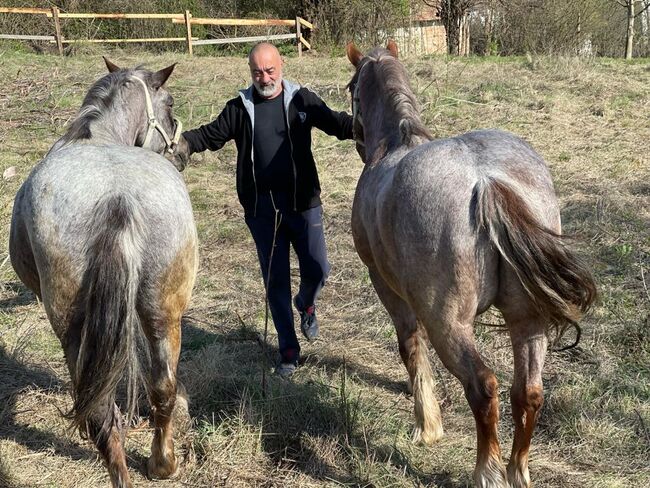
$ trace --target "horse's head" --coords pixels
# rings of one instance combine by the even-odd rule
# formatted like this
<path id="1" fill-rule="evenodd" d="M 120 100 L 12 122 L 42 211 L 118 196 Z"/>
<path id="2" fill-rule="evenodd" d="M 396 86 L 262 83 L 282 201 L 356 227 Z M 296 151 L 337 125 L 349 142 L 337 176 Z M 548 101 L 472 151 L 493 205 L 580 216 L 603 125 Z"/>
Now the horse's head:
<path id="1" fill-rule="evenodd" d="M 178 143 L 182 127 L 180 121 L 173 116 L 173 98 L 163 86 L 173 71 L 175 64 L 155 72 L 140 68 L 128 69 L 121 68 L 104 58 L 107 67 L 110 73 L 126 71 L 125 82 L 121 98 L 128 103 L 132 100 L 143 100 L 142 104 L 136 113 L 131 112 L 130 123 L 135 123 L 135 145 L 150 149 L 155 152 L 163 154 L 168 157 L 173 155 L 175 147 Z"/>
<path id="2" fill-rule="evenodd" d="M 382 159 L 389 153 L 399 147 L 412 147 L 433 138 L 421 120 L 416 98 L 410 86 L 406 69 L 398 59 L 398 50 L 394 41 L 389 40 L 385 48 L 377 47 L 364 56 L 352 42 L 347 45 L 347 54 L 350 61 L 355 67 L 355 73 L 348 86 L 352 96 L 353 130 L 358 152 L 365 163 L 371 165 Z"/>
<path id="3" fill-rule="evenodd" d="M 398 51 L 396 43 L 392 40 L 389 40 L 385 49 L 381 48 L 375 48 L 365 57 L 352 42 L 348 43 L 346 49 L 348 58 L 355 68 L 355 72 L 348 86 L 351 96 L 351 106 L 353 114 L 353 131 L 357 150 L 364 163 L 366 160 L 366 153 L 361 98 L 361 91 L 362 87 L 367 85 L 364 82 L 368 73 L 366 68 L 369 63 L 373 63 L 378 61 L 378 57 L 382 54 L 388 54 L 398 59 Z"/>

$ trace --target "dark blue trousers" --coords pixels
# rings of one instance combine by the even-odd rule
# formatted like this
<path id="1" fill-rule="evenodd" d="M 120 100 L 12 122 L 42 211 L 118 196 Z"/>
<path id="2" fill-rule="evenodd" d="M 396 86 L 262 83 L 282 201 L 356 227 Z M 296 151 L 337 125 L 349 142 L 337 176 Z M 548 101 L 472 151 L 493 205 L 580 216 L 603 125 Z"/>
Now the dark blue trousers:
<path id="1" fill-rule="evenodd" d="M 287 194 L 274 194 L 272 198 L 270 194 L 259 195 L 256 216 L 246 216 L 246 221 L 256 245 L 259 261 L 269 300 L 269 306 L 278 337 L 280 353 L 289 356 L 299 352 L 300 348 L 294 326 L 294 318 L 291 300 L 290 263 L 290 244 L 297 255 L 300 272 L 300 286 L 295 300 L 299 311 L 314 305 L 320 291 L 324 285 L 330 269 L 326 251 L 322 220 L 322 207 L 320 206 L 300 212 L 293 211 Z M 270 274 L 269 269 L 272 248 L 273 252 Z"/>

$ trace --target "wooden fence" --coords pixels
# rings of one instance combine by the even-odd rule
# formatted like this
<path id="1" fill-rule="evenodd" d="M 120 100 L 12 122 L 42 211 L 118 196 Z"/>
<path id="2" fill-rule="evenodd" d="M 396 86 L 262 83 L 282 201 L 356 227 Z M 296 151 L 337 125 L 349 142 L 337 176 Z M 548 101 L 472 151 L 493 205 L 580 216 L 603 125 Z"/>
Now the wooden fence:
<path id="1" fill-rule="evenodd" d="M 300 57 L 304 47 L 311 50 L 311 45 L 303 35 L 303 28 L 314 30 L 314 25 L 298 16 L 294 19 L 243 19 L 221 18 L 194 18 L 188 9 L 181 14 L 87 13 L 77 13 L 61 12 L 56 6 L 50 9 L 32 8 L 10 8 L 0 7 L 0 13 L 10 14 L 43 15 L 52 19 L 52 35 L 30 35 L 0 34 L 0 39 L 35 40 L 56 43 L 59 54 L 63 56 L 63 48 L 64 44 L 85 43 L 118 43 L 185 42 L 189 55 L 193 55 L 193 46 L 197 46 L 213 44 L 223 44 L 295 39 Z M 61 19 L 157 19 L 170 20 L 173 24 L 185 24 L 185 37 L 149 38 L 100 39 L 68 39 L 62 34 Z M 199 39 L 192 36 L 192 25 L 241 26 L 278 26 L 295 27 L 295 33 L 226 38 Z"/>

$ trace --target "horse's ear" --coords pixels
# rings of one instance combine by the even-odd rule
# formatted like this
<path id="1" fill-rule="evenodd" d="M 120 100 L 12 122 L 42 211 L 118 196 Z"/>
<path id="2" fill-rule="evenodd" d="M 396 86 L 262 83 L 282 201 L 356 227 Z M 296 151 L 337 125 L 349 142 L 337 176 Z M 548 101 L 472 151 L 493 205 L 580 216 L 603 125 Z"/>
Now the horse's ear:
<path id="1" fill-rule="evenodd" d="M 121 68 L 116 65 L 110 61 L 107 57 L 103 56 L 102 56 L 105 62 L 107 68 L 110 73 L 112 73 L 121 69 Z"/>
<path id="2" fill-rule="evenodd" d="M 347 56 L 351 63 L 356 67 L 357 67 L 360 61 L 363 57 L 363 55 L 356 47 L 353 42 L 349 42 L 346 47 Z"/>
<path id="3" fill-rule="evenodd" d="M 156 72 L 152 76 L 152 88 L 156 89 L 160 88 L 167 80 L 172 73 L 175 67 L 176 63 L 171 65 Z"/>
<path id="4" fill-rule="evenodd" d="M 394 40 L 390 39 L 387 44 L 387 45 L 386 49 L 390 52 L 393 57 L 398 58 L 398 49 L 397 45 Z"/>

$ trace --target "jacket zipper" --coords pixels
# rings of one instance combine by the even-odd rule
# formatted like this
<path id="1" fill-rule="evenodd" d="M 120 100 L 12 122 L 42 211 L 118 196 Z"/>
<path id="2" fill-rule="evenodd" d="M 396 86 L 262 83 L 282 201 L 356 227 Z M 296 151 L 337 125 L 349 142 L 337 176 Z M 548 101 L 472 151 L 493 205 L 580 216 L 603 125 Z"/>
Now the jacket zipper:
<path id="1" fill-rule="evenodd" d="M 253 178 L 255 194 L 254 205 L 254 217 L 258 216 L 257 215 L 258 194 L 256 178 L 254 162 L 254 139 L 255 135 L 254 130 L 254 124 L 253 120 L 254 114 L 254 106 L 253 108 L 253 117 L 251 117 L 249 113 L 249 117 L 251 124 L 251 166 Z"/>
<path id="2" fill-rule="evenodd" d="M 290 132 L 289 113 L 289 109 L 291 108 L 287 105 L 285 114 L 286 118 L 287 128 L 287 134 L 289 139 L 291 152 L 291 158 L 293 171 L 294 181 L 293 204 L 294 209 L 297 213 L 297 170 L 294 159 L 293 154 L 294 150 Z"/>

